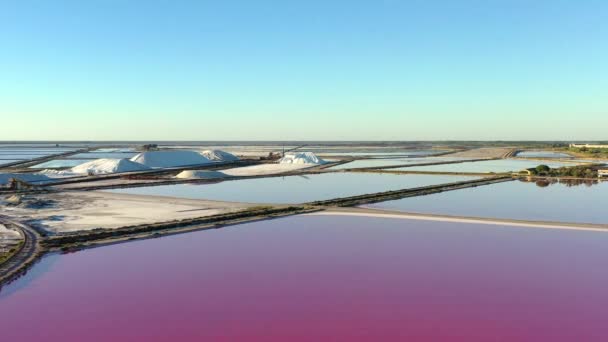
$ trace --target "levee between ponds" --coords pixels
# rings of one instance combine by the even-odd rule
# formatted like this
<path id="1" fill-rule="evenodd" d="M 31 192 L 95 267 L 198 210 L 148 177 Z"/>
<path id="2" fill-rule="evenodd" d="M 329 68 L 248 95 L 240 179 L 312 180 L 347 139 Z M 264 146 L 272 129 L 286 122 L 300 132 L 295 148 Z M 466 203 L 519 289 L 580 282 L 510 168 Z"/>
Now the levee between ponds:
<path id="1" fill-rule="evenodd" d="M 195 231 L 200 230 L 213 229 L 250 222 L 301 214 L 305 214 L 322 211 L 334 207 L 346 207 L 416 196 L 426 195 L 436 193 L 512 181 L 512 177 L 505 176 L 479 179 L 414 188 L 361 195 L 278 207 L 274 206 L 253 208 L 241 211 L 196 218 L 128 226 L 112 229 L 99 229 L 74 233 L 69 233 L 39 238 L 35 232 L 25 225 L 20 227 L 27 236 L 24 247 L 24 251 L 20 251 L 20 256 L 12 260 L 11 265 L 5 269 L 0 269 L 0 285 L 10 279 L 14 277 L 15 273 L 22 273 L 45 251 L 59 250 L 68 251 L 89 248 L 111 244 L 158 237 Z"/>
<path id="2" fill-rule="evenodd" d="M 409 197 L 426 195 L 443 192 L 499 183 L 515 180 L 510 176 L 502 176 L 500 177 L 491 177 L 480 179 L 450 183 L 398 190 L 376 193 L 361 195 L 340 198 L 328 200 L 310 202 L 304 204 L 311 206 L 336 206 L 341 207 L 354 206 L 404 198 Z"/>

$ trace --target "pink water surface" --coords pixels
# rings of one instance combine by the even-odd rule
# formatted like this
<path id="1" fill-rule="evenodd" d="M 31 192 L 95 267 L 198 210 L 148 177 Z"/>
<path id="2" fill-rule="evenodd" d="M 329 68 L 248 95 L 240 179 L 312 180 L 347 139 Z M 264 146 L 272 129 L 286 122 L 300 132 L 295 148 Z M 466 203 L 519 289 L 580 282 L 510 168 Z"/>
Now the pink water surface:
<path id="1" fill-rule="evenodd" d="M 3 341 L 433 341 L 608 341 L 608 326 L 605 322 L 608 312 L 608 233 L 488 226 L 454 223 L 356 217 L 308 216 L 266 221 L 201 232 L 103 247 L 65 255 L 51 255 L 40 262 L 24 277 L 4 288 L 0 294 L 0 337 Z"/>

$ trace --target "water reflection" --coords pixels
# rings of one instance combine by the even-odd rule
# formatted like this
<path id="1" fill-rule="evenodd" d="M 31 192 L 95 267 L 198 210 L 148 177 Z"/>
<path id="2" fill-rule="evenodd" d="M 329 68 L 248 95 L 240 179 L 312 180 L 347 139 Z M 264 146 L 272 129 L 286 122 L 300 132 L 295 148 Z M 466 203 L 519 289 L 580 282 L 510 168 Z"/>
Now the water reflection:
<path id="1" fill-rule="evenodd" d="M 37 279 L 43 276 L 52 269 L 52 267 L 58 259 L 59 254 L 52 254 L 40 259 L 36 260 L 31 266 L 7 284 L 0 286 L 0 299 L 7 297 L 23 289 L 28 287 Z"/>
<path id="2" fill-rule="evenodd" d="M 553 178 L 549 179 L 538 179 L 531 177 L 523 177 L 518 179 L 520 182 L 529 183 L 535 183 L 539 187 L 543 188 L 552 185 L 559 184 L 563 185 L 567 187 L 575 187 L 583 185 L 589 187 L 600 184 L 600 181 L 596 179 L 557 179 Z"/>
<path id="3" fill-rule="evenodd" d="M 367 207 L 417 213 L 478 217 L 552 222 L 562 222 L 604 224 L 608 223 L 608 213 L 603 206 L 598 204 L 605 202 L 608 186 L 608 182 L 598 181 L 594 179 L 583 180 L 531 179 L 522 178 L 518 181 L 508 182 L 473 188 L 464 189 L 425 196 L 420 196 L 368 205 Z M 572 207 L 572 203 L 576 203 L 576 207 Z"/>
<path id="4" fill-rule="evenodd" d="M 380 192 L 455 182 L 474 179 L 476 177 L 456 176 L 376 174 L 371 173 L 333 173 L 286 176 L 279 179 L 275 177 L 225 181 L 213 184 L 177 184 L 108 190 L 109 192 L 142 195 L 164 196 L 182 198 L 254 203 L 299 203 Z"/>

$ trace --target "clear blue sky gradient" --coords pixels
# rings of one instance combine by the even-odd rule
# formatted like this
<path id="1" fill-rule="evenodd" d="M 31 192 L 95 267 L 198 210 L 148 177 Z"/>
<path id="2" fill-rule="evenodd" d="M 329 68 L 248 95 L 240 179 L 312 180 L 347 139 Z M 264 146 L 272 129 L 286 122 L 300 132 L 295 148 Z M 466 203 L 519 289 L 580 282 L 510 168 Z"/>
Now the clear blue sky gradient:
<path id="1" fill-rule="evenodd" d="M 608 1 L 565 0 L 478 0 L 362 1 L 350 0 L 264 1 L 260 0 L 182 1 L 12 1 L 0 1 L 0 126 L 12 128 L 2 130 L 0 139 L 127 140 L 303 140 L 562 139 L 608 139 Z"/>

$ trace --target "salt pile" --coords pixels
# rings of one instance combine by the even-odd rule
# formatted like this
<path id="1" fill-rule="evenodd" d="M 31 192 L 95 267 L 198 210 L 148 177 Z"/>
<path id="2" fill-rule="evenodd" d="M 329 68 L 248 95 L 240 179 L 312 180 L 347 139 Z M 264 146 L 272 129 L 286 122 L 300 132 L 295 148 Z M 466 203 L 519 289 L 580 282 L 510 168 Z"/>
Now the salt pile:
<path id="1" fill-rule="evenodd" d="M 150 169 L 149 167 L 126 159 L 117 159 L 101 158 L 103 159 L 98 159 L 78 165 L 72 168 L 71 172 L 79 174 L 104 174 L 139 171 L 142 171 Z"/>
<path id="2" fill-rule="evenodd" d="M 62 178 L 80 176 L 82 175 L 76 173 L 69 170 L 59 170 L 49 169 L 45 169 L 41 171 L 40 170 L 39 174 L 42 174 L 51 178 Z"/>
<path id="3" fill-rule="evenodd" d="M 215 161 L 220 161 L 224 162 L 231 161 L 235 161 L 239 160 L 239 158 L 232 154 L 221 150 L 206 150 L 201 153 L 201 155 L 202 155 L 210 160 Z"/>
<path id="4" fill-rule="evenodd" d="M 21 174 L 17 173 L 0 173 L 0 184 L 8 184 L 9 180 L 13 178 L 26 182 L 31 183 L 29 182 L 34 182 L 47 181 L 51 179 L 47 176 L 42 174 L 26 173 Z"/>
<path id="5" fill-rule="evenodd" d="M 173 167 L 205 164 L 212 163 L 209 159 L 198 153 L 193 151 L 150 151 L 141 153 L 131 158 L 131 161 L 142 164 L 149 167 L 156 168 Z"/>
<path id="6" fill-rule="evenodd" d="M 313 164 L 319 165 L 327 163 L 323 159 L 319 158 L 312 152 L 298 152 L 296 153 L 288 153 L 282 158 L 279 161 L 280 164 Z"/>
<path id="7" fill-rule="evenodd" d="M 222 172 L 217 171 L 195 170 L 185 170 L 178 174 L 175 178 L 186 179 L 215 179 L 228 177 L 228 175 Z"/>

